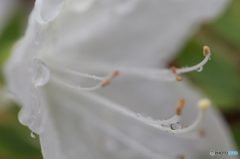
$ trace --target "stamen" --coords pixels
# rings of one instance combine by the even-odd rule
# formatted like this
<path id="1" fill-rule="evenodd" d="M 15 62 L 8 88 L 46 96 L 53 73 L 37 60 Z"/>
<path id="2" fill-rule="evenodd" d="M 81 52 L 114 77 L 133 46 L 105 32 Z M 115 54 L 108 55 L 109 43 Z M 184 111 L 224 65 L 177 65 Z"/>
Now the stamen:
<path id="1" fill-rule="evenodd" d="M 200 129 L 198 132 L 199 136 L 201 137 L 205 137 L 206 133 L 204 129 Z"/>
<path id="2" fill-rule="evenodd" d="M 175 73 L 176 75 L 176 67 L 172 66 L 171 69 L 174 75 Z"/>
<path id="3" fill-rule="evenodd" d="M 208 46 L 204 46 L 203 49 L 203 55 L 206 56 L 210 53 L 210 48 Z"/>
<path id="4" fill-rule="evenodd" d="M 55 77 L 53 77 L 54 80 L 58 82 L 68 86 L 69 87 L 81 90 L 88 91 L 92 91 L 98 89 L 102 87 L 104 87 L 110 84 L 110 80 L 113 78 L 117 77 L 119 75 L 119 71 L 115 71 L 107 76 L 105 77 L 99 77 L 94 75 L 90 75 L 85 73 L 83 73 L 76 71 L 73 70 L 65 67 L 63 67 L 60 65 L 54 64 L 54 62 L 49 62 L 49 64 L 47 64 L 51 66 L 51 69 L 58 71 L 60 70 L 65 73 L 75 76 L 83 77 L 92 79 L 100 81 L 100 83 L 92 87 L 86 87 L 86 88 L 79 86 L 73 86 L 70 84 L 65 83 L 64 81 Z"/>
<path id="5" fill-rule="evenodd" d="M 119 75 L 119 71 L 114 71 L 113 75 L 112 73 L 112 78 L 114 78 L 118 76 Z"/>
<path id="6" fill-rule="evenodd" d="M 84 77 L 100 81 L 102 81 L 106 78 L 102 77 L 99 77 L 94 75 L 90 75 L 85 73 L 82 73 L 78 71 L 75 71 L 71 69 L 69 69 L 60 65 L 56 65 L 52 62 L 50 62 L 47 64 L 51 66 L 51 69 L 58 71 L 61 70 L 61 71 L 70 75 L 82 77 Z"/>
<path id="7" fill-rule="evenodd" d="M 108 76 L 104 78 L 102 78 L 98 77 L 98 80 L 102 81 L 98 84 L 92 87 L 84 87 L 86 88 L 79 86 L 74 86 L 71 84 L 66 83 L 66 82 L 61 79 L 54 76 L 51 77 L 51 79 L 59 83 L 68 87 L 84 91 L 91 91 L 96 90 L 100 88 L 104 87 L 110 84 L 110 80 L 114 77 L 116 77 L 117 73 L 116 73 L 118 71 L 116 71 L 113 73 L 112 73 Z M 94 76 L 94 80 L 97 76 L 93 75 L 84 75 L 81 77 L 93 78 Z M 78 75 L 81 75 L 81 73 L 78 73 Z"/>
<path id="8" fill-rule="evenodd" d="M 178 81 L 182 81 L 182 78 L 179 76 L 177 76 L 176 79 Z"/>
<path id="9" fill-rule="evenodd" d="M 198 101 L 197 105 L 199 109 L 202 109 L 203 111 L 207 109 L 211 104 L 212 103 L 208 100 L 210 99 L 203 99 L 199 101 Z"/>
<path id="10" fill-rule="evenodd" d="M 211 56 L 210 49 L 208 46 L 204 46 L 203 49 L 203 53 L 205 57 L 203 61 L 200 63 L 194 66 L 185 68 L 177 69 L 176 70 L 176 74 L 180 74 L 190 72 L 196 70 L 198 70 L 199 68 L 200 72 L 203 68 L 202 68 L 207 62 L 207 61 L 211 59 L 210 56 Z"/>
<path id="11" fill-rule="evenodd" d="M 181 77 L 176 75 L 198 70 L 197 71 L 199 72 L 203 70 L 203 67 L 207 62 L 210 58 L 211 55 L 209 47 L 205 46 L 204 46 L 203 50 L 204 54 L 205 57 L 203 61 L 196 65 L 191 67 L 179 68 L 172 66 L 171 69 L 164 69 L 144 68 L 131 68 L 133 67 L 128 68 L 115 66 L 115 67 L 103 64 L 103 63 L 94 62 L 94 65 L 87 63 L 82 62 L 82 64 L 86 69 L 87 67 L 87 71 L 100 73 L 98 72 L 110 72 L 114 69 L 119 71 L 114 71 L 112 75 L 108 78 L 110 79 L 116 77 L 119 73 L 131 76 L 137 76 L 148 79 L 152 80 L 161 81 L 182 81 Z M 73 70 L 62 67 L 61 67 L 62 63 L 60 63 L 53 66 L 58 68 L 63 68 L 61 69 L 55 69 L 58 70 L 63 70 L 68 73 L 70 72 L 71 74 L 89 78 L 101 81 L 103 81 L 107 78 L 101 77 L 97 77 L 93 75 L 83 74 L 85 73 L 80 73 L 77 71 L 73 71 Z M 67 62 L 67 58 L 63 60 L 58 60 L 70 65 L 70 64 L 75 63 L 79 63 L 73 59 Z M 45 59 L 49 61 L 47 64 L 52 65 L 58 61 L 56 61 L 51 60 L 47 59 Z M 94 67 L 97 65 L 99 67 Z"/>
<path id="12" fill-rule="evenodd" d="M 181 129 L 177 130 L 174 130 L 174 133 L 188 133 L 194 131 L 200 124 L 204 117 L 205 111 L 210 105 L 211 104 L 209 100 L 207 99 L 204 99 L 200 100 L 197 104 L 198 109 L 199 107 L 199 114 L 197 118 L 193 124 L 186 128 Z"/>
<path id="13" fill-rule="evenodd" d="M 103 81 L 102 86 L 103 87 L 104 87 L 109 84 L 110 84 L 110 80 L 108 79 L 107 79 Z"/>
<path id="14" fill-rule="evenodd" d="M 180 120 L 180 111 L 177 111 L 177 114 L 179 114 L 169 119 L 164 121 L 158 120 L 153 120 L 153 119 L 148 117 L 148 118 L 142 116 L 118 104 L 113 102 L 108 99 L 104 98 L 101 96 L 93 93 L 87 92 L 80 92 L 82 96 L 86 97 L 84 98 L 89 98 L 89 100 L 93 101 L 114 111 L 122 114 L 135 119 L 145 124 L 153 127 L 157 129 L 161 130 L 165 132 L 175 133 L 179 134 L 180 133 L 188 133 L 194 131 L 200 124 L 203 118 L 204 112 L 205 112 L 205 108 L 207 108 L 206 103 L 204 103 L 200 102 L 200 107 L 198 104 L 198 106 L 200 110 L 198 117 L 194 123 L 188 127 L 186 128 L 182 128 L 182 130 L 180 125 L 179 127 L 181 128 L 176 130 L 172 129 L 172 124 L 175 124 Z M 184 99 L 180 99 L 178 105 L 177 103 L 177 107 L 182 107 L 184 103 L 183 100 Z"/>
<path id="15" fill-rule="evenodd" d="M 178 116 L 182 114 L 182 110 L 185 102 L 185 100 L 186 99 L 182 98 L 177 102 L 175 110 L 177 116 L 178 114 Z"/>

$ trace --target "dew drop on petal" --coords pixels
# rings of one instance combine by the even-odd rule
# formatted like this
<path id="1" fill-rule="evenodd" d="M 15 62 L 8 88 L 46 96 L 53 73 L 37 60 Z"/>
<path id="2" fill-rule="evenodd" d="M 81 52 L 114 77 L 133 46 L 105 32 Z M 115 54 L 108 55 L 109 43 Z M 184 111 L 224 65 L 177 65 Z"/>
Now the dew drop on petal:
<path id="1" fill-rule="evenodd" d="M 177 122 L 178 123 L 172 123 L 170 126 L 172 130 L 176 130 L 181 129 L 181 125 Z"/>
<path id="2" fill-rule="evenodd" d="M 48 67 L 44 62 L 37 58 L 34 61 L 35 66 L 34 70 L 35 68 L 34 73 L 34 80 L 33 78 L 34 82 L 33 80 L 35 87 L 46 85 L 45 84 L 49 81 L 51 74 L 51 73 Z"/>
<path id="3" fill-rule="evenodd" d="M 31 123 L 32 119 L 32 113 L 33 113 L 31 108 L 26 106 L 27 107 L 23 107 L 20 111 L 18 115 L 19 121 L 21 124 L 27 126 Z"/>
<path id="4" fill-rule="evenodd" d="M 33 138 L 36 138 L 37 134 L 35 132 L 31 132 L 30 136 Z"/>
<path id="5" fill-rule="evenodd" d="M 203 69 L 203 67 L 200 67 L 197 71 L 197 72 L 201 72 Z"/>

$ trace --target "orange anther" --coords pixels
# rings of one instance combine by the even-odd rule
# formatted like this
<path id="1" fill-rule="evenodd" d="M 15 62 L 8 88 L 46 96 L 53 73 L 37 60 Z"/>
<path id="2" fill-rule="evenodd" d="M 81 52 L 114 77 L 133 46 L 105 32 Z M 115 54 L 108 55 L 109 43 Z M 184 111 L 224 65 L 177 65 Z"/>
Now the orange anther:
<path id="1" fill-rule="evenodd" d="M 182 110 L 185 102 L 185 100 L 186 99 L 183 98 L 179 99 L 179 100 L 176 105 L 175 110 L 176 115 L 181 115 L 182 114 Z"/>
<path id="2" fill-rule="evenodd" d="M 203 55 L 206 56 L 210 53 L 210 48 L 208 46 L 204 46 L 203 49 Z"/>
<path id="3" fill-rule="evenodd" d="M 110 80 L 108 79 L 107 79 L 103 81 L 102 86 L 103 87 L 109 84 L 110 84 Z"/>
<path id="4" fill-rule="evenodd" d="M 112 78 L 114 78 L 119 75 L 119 71 L 114 71 L 113 75 L 112 73 Z"/>
<path id="5" fill-rule="evenodd" d="M 182 81 L 182 78 L 179 76 L 177 76 L 176 79 L 178 81 Z"/>
<path id="6" fill-rule="evenodd" d="M 176 74 L 176 67 L 172 66 L 171 68 L 173 73 Z"/>
<path id="7" fill-rule="evenodd" d="M 198 132 L 198 133 L 200 137 L 204 137 L 206 134 L 205 130 L 204 129 L 200 129 Z"/>

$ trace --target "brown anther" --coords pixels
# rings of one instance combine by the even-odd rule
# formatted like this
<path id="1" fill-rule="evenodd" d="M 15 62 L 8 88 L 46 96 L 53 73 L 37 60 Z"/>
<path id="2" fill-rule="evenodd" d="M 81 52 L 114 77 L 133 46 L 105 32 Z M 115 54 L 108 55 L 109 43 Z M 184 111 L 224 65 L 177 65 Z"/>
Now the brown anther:
<path id="1" fill-rule="evenodd" d="M 205 137 L 206 133 L 204 129 L 200 129 L 198 132 L 199 136 L 201 137 Z"/>
<path id="2" fill-rule="evenodd" d="M 172 66 L 171 69 L 174 74 L 176 74 L 176 67 Z"/>
<path id="3" fill-rule="evenodd" d="M 208 46 L 204 46 L 203 49 L 203 55 L 206 56 L 210 53 L 210 48 Z"/>
<path id="4" fill-rule="evenodd" d="M 176 79 L 178 81 L 182 81 L 182 78 L 179 76 L 177 76 Z"/>
<path id="5" fill-rule="evenodd" d="M 185 102 L 185 100 L 186 99 L 183 98 L 179 99 L 179 100 L 176 105 L 175 110 L 176 115 L 178 115 L 178 116 L 182 114 L 182 110 Z"/>
<path id="6" fill-rule="evenodd" d="M 107 79 L 103 81 L 102 86 L 103 87 L 109 84 L 110 84 L 110 80 L 108 79 Z"/>
<path id="7" fill-rule="evenodd" d="M 114 78 L 118 76 L 119 75 L 119 71 L 114 71 L 112 75 L 112 78 Z"/>

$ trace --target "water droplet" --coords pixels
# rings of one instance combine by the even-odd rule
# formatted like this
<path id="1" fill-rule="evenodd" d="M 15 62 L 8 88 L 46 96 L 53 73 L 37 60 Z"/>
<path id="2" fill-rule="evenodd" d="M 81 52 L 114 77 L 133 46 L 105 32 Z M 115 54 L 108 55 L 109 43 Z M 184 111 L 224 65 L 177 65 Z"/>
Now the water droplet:
<path id="1" fill-rule="evenodd" d="M 181 125 L 177 122 L 178 123 L 172 123 L 170 126 L 172 130 L 176 130 L 181 129 Z"/>
<path id="2" fill-rule="evenodd" d="M 197 72 L 201 72 L 203 69 L 203 67 L 200 67 L 197 71 Z"/>
<path id="3" fill-rule="evenodd" d="M 31 132 L 30 136 L 33 138 L 36 138 L 36 136 L 39 135 L 34 132 Z"/>
<path id="4" fill-rule="evenodd" d="M 27 104 L 21 109 L 18 116 L 20 123 L 26 126 L 27 126 L 33 131 L 37 133 L 41 133 L 43 131 L 42 116 L 42 109 L 41 109 L 39 97 L 37 89 L 35 86 L 32 86 L 31 91 L 31 98 Z"/>
<path id="5" fill-rule="evenodd" d="M 34 81 L 35 87 L 42 86 L 44 85 L 49 81 L 51 73 L 48 67 L 44 62 L 37 58 L 34 61 L 35 66 L 34 75 Z"/>
<path id="6" fill-rule="evenodd" d="M 211 57 L 209 57 L 208 60 L 211 60 Z"/>

